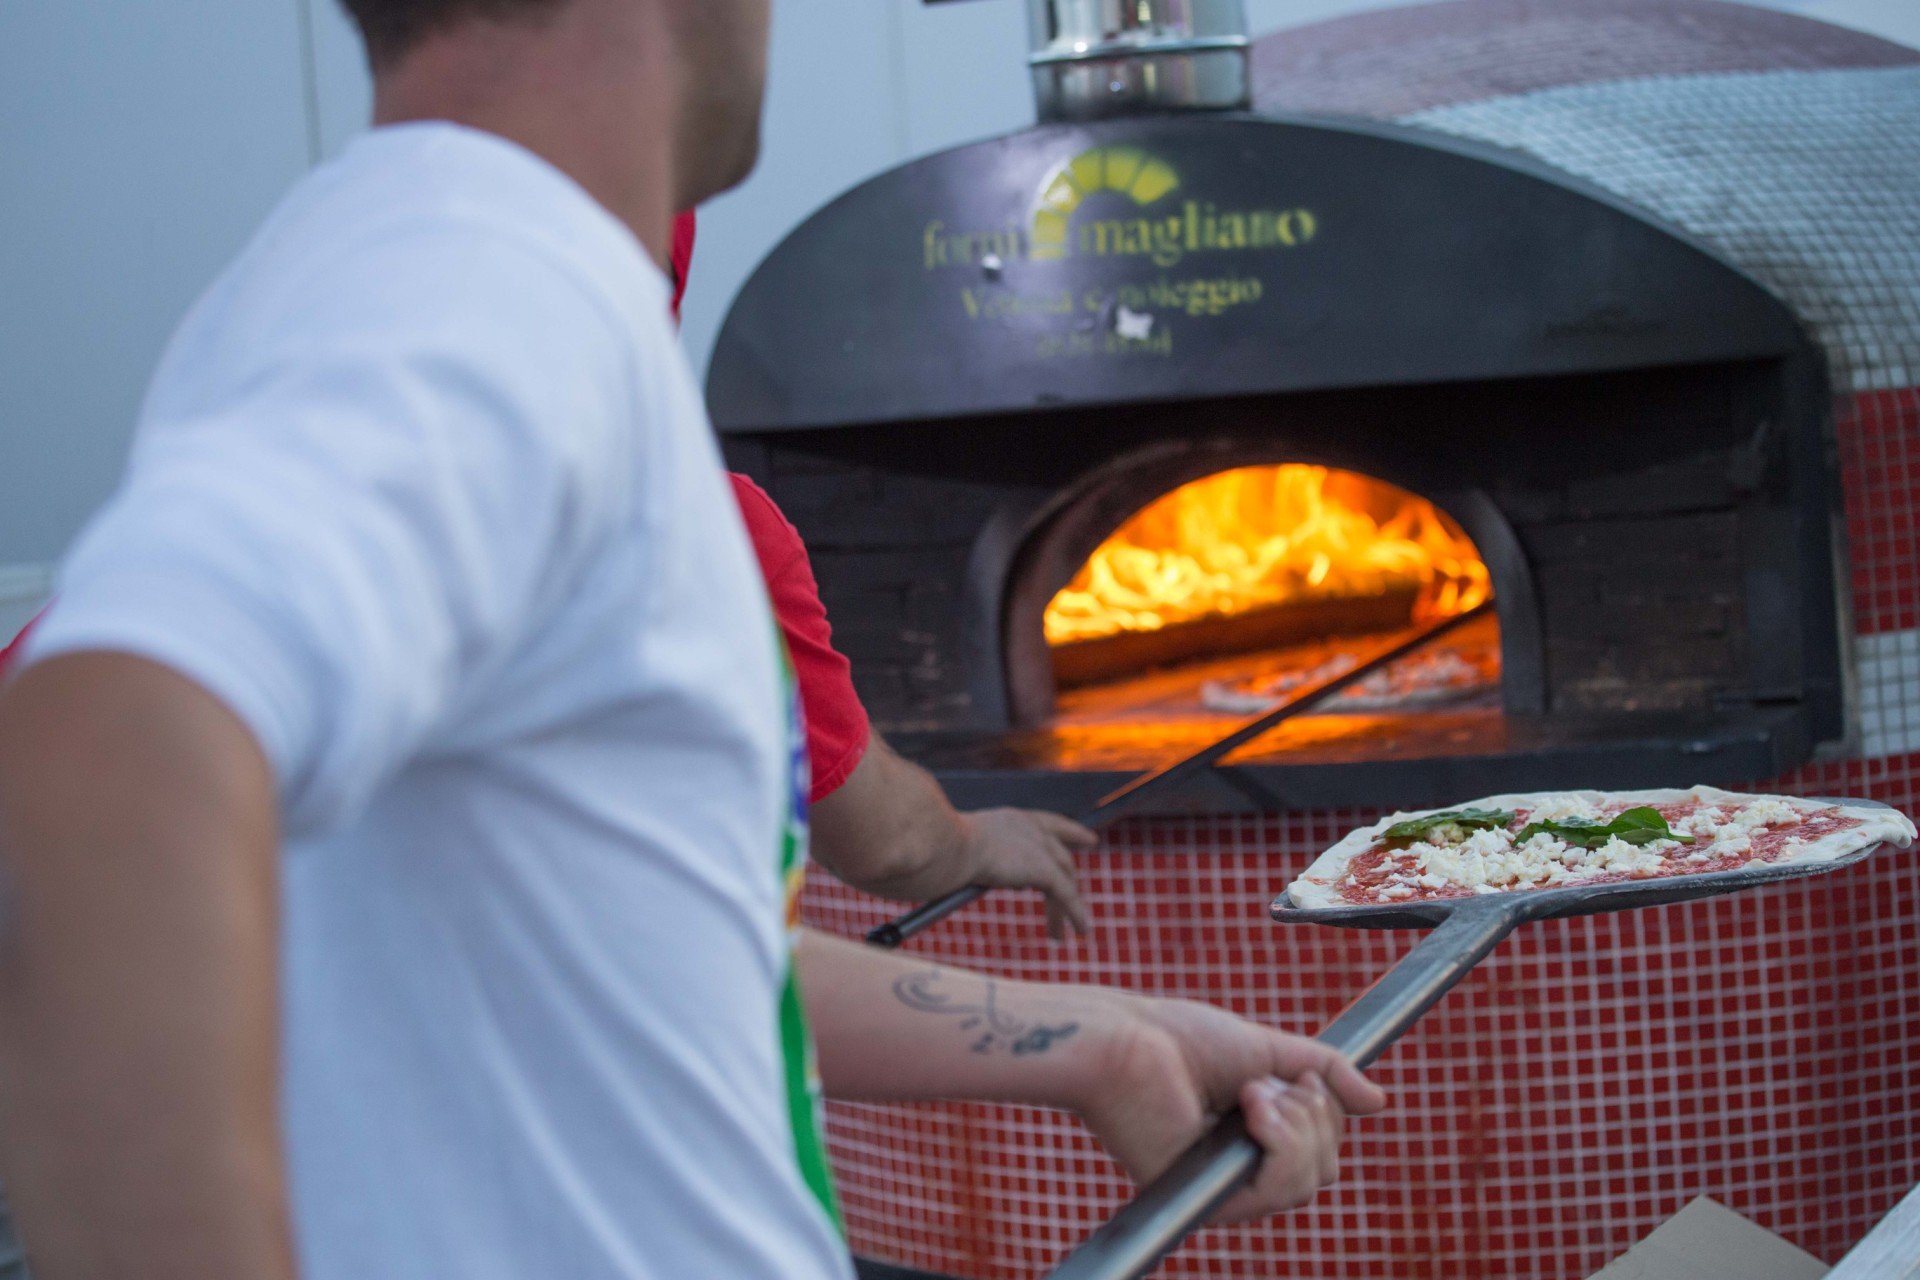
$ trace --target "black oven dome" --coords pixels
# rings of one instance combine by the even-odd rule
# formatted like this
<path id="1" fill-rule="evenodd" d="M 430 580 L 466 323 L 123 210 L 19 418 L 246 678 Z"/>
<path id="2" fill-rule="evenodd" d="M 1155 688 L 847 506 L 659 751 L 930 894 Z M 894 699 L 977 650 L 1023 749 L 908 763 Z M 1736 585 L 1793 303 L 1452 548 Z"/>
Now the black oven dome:
<path id="1" fill-rule="evenodd" d="M 1062 747 L 1042 618 L 1048 601 L 1105 535 L 1170 488 L 1230 467 L 1294 463 L 1354 470 L 1428 500 L 1463 525 L 1486 561 L 1499 605 L 1501 705 L 1445 741 L 1383 730 L 1249 760 L 1290 804 L 1443 803 L 1448 796 L 1566 785 L 1638 785 L 1772 776 L 1849 732 L 1833 407 L 1824 344 L 1847 390 L 1913 384 L 1917 260 L 1912 117 L 1920 55 L 1726 3 L 1452 0 L 1278 34 L 1258 45 L 1256 110 L 1207 118 L 1154 116 L 1033 129 L 911 162 L 845 193 L 788 236 L 742 290 L 714 349 L 709 399 L 732 465 L 761 478 L 815 550 L 816 574 L 875 720 L 970 803 L 1078 803 L 1152 761 Z M 1213 783 L 1200 807 L 1249 803 Z"/>
<path id="2" fill-rule="evenodd" d="M 1603 191 L 1516 154 L 1389 123 L 1242 116 L 1158 117 L 1040 128 L 922 158 L 859 185 L 814 214 L 774 250 L 742 289 L 717 340 L 709 373 L 709 407 L 721 432 L 748 433 L 1342 388 L 1490 380 L 1782 357 L 1804 342 L 1794 317 L 1754 282 L 1703 247 Z"/>

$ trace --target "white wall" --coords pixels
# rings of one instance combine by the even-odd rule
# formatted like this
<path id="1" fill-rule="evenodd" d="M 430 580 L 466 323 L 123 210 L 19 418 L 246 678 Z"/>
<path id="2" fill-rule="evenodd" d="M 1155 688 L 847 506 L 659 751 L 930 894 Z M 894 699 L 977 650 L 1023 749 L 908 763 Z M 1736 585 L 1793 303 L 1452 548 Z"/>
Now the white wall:
<path id="1" fill-rule="evenodd" d="M 43 569 L 113 485 L 144 382 L 179 315 L 303 168 L 344 144 L 365 122 L 369 89 L 355 38 L 334 0 L 0 0 L 0 639 L 42 590 Z M 764 160 L 754 178 L 707 209 L 685 317 L 688 347 L 701 366 L 730 297 L 765 252 L 820 203 L 862 179 L 913 156 L 1029 124 L 1032 114 L 1023 66 L 1024 0 L 925 5 L 918 0 L 778 0 Z M 1920 45 L 1920 0 L 1774 0 L 1778 7 L 1799 9 Z M 1254 29 L 1261 32 L 1397 0 L 1247 0 Z"/>
<path id="2" fill-rule="evenodd" d="M 928 6 L 917 0 L 776 0 L 771 72 L 761 164 L 749 183 L 703 210 L 698 250 L 685 309 L 685 335 L 696 365 L 701 367 L 732 295 L 764 254 L 803 217 L 845 188 L 913 156 L 1031 124 L 1033 116 L 1023 61 L 1026 35 L 1023 0 L 991 0 Z M 324 150 L 331 155 L 365 120 L 369 87 L 351 26 L 331 0 L 304 0 L 314 15 L 320 129 Z"/>
<path id="3" fill-rule="evenodd" d="M 0 5 L 0 565 L 53 558 L 117 476 L 135 407 L 161 345 L 192 298 L 311 160 L 302 30 L 293 4 L 251 0 L 195 0 L 191 5 L 139 0 L 5 0 Z"/>

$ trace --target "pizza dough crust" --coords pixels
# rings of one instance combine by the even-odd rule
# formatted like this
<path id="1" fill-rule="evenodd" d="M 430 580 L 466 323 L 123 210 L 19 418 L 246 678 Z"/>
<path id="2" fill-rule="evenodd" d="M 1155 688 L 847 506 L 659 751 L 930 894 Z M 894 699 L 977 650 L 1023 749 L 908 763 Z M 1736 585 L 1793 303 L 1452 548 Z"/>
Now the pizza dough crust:
<path id="1" fill-rule="evenodd" d="M 1777 800 L 1820 812 L 1833 812 L 1859 820 L 1861 825 L 1812 840 L 1787 857 L 1771 860 L 1768 865 L 1830 861 L 1872 844 L 1887 843 L 1905 849 L 1917 838 L 1914 823 L 1892 808 L 1814 803 L 1797 797 L 1737 793 L 1703 785 L 1691 788 L 1630 791 L 1558 791 L 1499 795 L 1421 811 L 1398 812 L 1352 832 L 1321 854 L 1287 892 L 1297 908 L 1312 909 L 1361 906 L 1342 897 L 1335 887 L 1345 876 L 1349 862 L 1372 847 L 1386 828 L 1403 821 L 1461 809 L 1534 810 L 1551 801 L 1579 798 L 1595 805 L 1656 806 L 1692 800 L 1733 810 L 1761 800 Z M 1531 889 L 1513 889 L 1506 892 L 1527 892 Z"/>

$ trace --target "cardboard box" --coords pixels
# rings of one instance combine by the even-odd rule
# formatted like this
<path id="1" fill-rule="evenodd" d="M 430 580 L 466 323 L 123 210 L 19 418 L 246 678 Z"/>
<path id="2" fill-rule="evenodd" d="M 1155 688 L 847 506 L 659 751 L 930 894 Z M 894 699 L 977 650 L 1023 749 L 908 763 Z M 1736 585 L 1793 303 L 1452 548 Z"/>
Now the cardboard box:
<path id="1" fill-rule="evenodd" d="M 1830 1270 L 1823 1262 L 1708 1197 L 1700 1197 L 1594 1276 L 1591 1280 L 1820 1280 Z"/>

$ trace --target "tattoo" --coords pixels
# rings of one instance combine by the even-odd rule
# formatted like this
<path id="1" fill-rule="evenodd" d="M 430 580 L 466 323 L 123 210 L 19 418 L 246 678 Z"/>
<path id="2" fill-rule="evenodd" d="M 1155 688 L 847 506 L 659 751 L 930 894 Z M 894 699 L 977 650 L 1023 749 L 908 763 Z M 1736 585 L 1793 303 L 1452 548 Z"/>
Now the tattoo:
<path id="1" fill-rule="evenodd" d="M 1050 1025 L 1027 1021 L 998 1007 L 996 980 L 983 976 L 984 996 L 977 1002 L 960 999 L 945 989 L 953 975 L 936 968 L 898 978 L 891 986 L 897 999 L 912 1010 L 959 1019 L 961 1030 L 974 1034 L 969 1046 L 972 1052 L 985 1055 L 1001 1049 L 1018 1056 L 1038 1055 L 1080 1030 L 1076 1021 Z"/>

